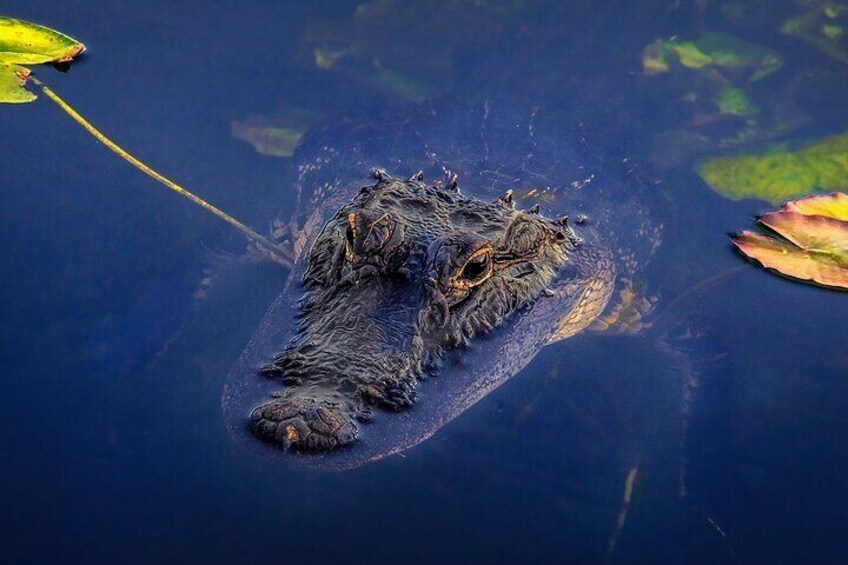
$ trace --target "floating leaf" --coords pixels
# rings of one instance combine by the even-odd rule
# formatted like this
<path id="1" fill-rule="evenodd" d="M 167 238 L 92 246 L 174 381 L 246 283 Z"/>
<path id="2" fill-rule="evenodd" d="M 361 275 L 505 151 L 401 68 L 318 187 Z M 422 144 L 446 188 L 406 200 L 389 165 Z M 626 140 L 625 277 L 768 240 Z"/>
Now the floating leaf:
<path id="1" fill-rule="evenodd" d="M 797 212 L 808 215 L 819 215 L 837 219 L 837 220 L 848 221 L 848 195 L 841 193 L 834 193 L 832 194 L 816 195 L 788 202 L 784 206 L 783 210 Z"/>
<path id="2" fill-rule="evenodd" d="M 848 133 L 830 137 L 796 151 L 778 150 L 769 154 L 711 158 L 698 167 L 698 173 L 713 190 L 731 199 L 758 198 L 773 203 L 819 191 L 832 191 L 848 186 Z"/>
<path id="3" fill-rule="evenodd" d="M 24 103 L 34 101 L 37 96 L 23 88 L 31 71 L 18 65 L 68 62 L 85 50 L 84 45 L 72 38 L 61 33 L 37 24 L 0 16 L 0 103 Z"/>
<path id="4" fill-rule="evenodd" d="M 24 86 L 30 73 L 28 69 L 14 65 L 0 65 L 0 103 L 25 103 L 30 102 L 36 99 L 36 95 L 26 89 Z"/>
<path id="5" fill-rule="evenodd" d="M 828 195 L 819 195 L 786 203 L 781 211 L 767 214 L 759 218 L 759 224 L 774 233 L 777 237 L 749 231 L 745 231 L 733 237 L 733 242 L 744 255 L 757 261 L 765 267 L 792 278 L 842 290 L 848 290 L 848 195 L 840 192 Z"/>
<path id="6" fill-rule="evenodd" d="M 84 44 L 64 34 L 40 25 L 20 20 L 0 16 L 0 63 L 25 64 L 39 64 L 53 62 L 68 62 L 84 51 Z"/>

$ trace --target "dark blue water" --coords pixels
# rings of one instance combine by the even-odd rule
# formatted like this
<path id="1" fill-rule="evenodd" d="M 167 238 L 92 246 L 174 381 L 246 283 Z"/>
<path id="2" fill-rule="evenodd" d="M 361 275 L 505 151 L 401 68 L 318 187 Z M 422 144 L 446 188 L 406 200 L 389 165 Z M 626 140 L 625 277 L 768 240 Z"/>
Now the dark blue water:
<path id="1" fill-rule="evenodd" d="M 90 51 L 67 75 L 41 68 L 38 74 L 88 117 L 135 154 L 261 231 L 280 210 L 293 209 L 294 159 L 262 156 L 231 134 L 231 121 L 300 108 L 331 122 L 419 111 L 420 97 L 447 98 L 467 79 L 496 90 L 500 75 L 516 75 L 508 54 L 525 48 L 536 55 L 521 96 L 548 96 L 554 69 L 575 75 L 560 88 L 591 90 L 610 125 L 595 138 L 599 150 L 629 142 L 635 160 L 652 169 L 669 194 L 663 243 L 647 270 L 646 293 L 660 297 L 653 327 L 646 338 L 581 336 L 544 350 L 523 373 L 406 455 L 340 474 L 284 470 L 233 445 L 221 417 L 220 396 L 226 373 L 285 279 L 283 268 L 241 259 L 245 243 L 226 226 L 163 190 L 102 148 L 45 99 L 24 107 L 1 106 L 0 159 L 4 204 L 0 210 L 4 387 L 0 402 L 0 554 L 4 562 L 398 562 L 839 562 L 848 557 L 842 537 L 848 523 L 848 306 L 845 295 L 789 282 L 745 264 L 729 247 L 727 233 L 749 227 L 752 215 L 771 208 L 760 200 L 729 201 L 713 193 L 692 171 L 693 162 L 712 154 L 745 150 L 717 143 L 663 144 L 660 132 L 683 129 L 714 140 L 741 127 L 681 108 L 673 81 L 649 84 L 641 72 L 641 47 L 657 39 L 720 30 L 771 48 L 783 56 L 784 70 L 751 89 L 763 106 L 791 91 L 797 112 L 807 116 L 793 129 L 760 142 L 811 139 L 845 131 L 848 120 L 848 68 L 807 44 L 778 33 L 780 22 L 801 9 L 792 2 L 645 2 L 623 7 L 580 1 L 566 8 L 518 2 L 372 2 L 365 7 L 383 15 L 356 21 L 357 2 L 163 2 L 10 0 L 1 12 L 55 27 L 83 40 Z M 335 72 L 316 68 L 313 47 L 355 43 L 403 74 L 400 87 L 375 82 L 355 67 Z M 219 273 L 205 300 L 194 297 L 203 277 Z M 630 505 L 622 505 L 626 477 L 636 468 Z M 625 87 L 631 102 L 609 107 Z"/>

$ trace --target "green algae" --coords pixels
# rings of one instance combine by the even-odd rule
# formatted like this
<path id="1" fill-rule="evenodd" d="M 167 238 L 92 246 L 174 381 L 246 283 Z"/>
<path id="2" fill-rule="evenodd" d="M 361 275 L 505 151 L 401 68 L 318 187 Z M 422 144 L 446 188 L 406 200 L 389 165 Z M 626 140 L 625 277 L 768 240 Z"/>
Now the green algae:
<path id="1" fill-rule="evenodd" d="M 848 132 L 827 138 L 793 151 L 779 147 L 766 154 L 719 157 L 709 159 L 697 167 L 698 174 L 713 190 L 730 199 L 756 198 L 776 204 L 789 199 L 821 191 L 836 191 L 848 186 Z"/>

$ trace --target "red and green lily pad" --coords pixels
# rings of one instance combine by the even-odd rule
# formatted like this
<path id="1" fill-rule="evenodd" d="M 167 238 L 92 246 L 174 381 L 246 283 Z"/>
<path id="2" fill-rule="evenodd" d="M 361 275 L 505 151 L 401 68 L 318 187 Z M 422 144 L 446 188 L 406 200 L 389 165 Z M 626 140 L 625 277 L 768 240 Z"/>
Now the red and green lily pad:
<path id="1" fill-rule="evenodd" d="M 732 238 L 735 245 L 745 256 L 758 262 L 764 267 L 787 277 L 838 290 L 848 291 L 848 194 L 838 193 L 818 195 L 787 202 L 780 211 L 768 213 L 758 218 L 759 227 L 764 228 L 764 232 L 744 231 Z"/>

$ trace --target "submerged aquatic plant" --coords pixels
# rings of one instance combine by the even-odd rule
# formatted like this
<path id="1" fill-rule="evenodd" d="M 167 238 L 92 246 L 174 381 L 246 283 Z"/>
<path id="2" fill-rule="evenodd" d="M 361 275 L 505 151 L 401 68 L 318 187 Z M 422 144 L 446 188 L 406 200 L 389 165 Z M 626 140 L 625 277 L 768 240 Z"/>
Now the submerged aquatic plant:
<path id="1" fill-rule="evenodd" d="M 814 196 L 787 202 L 780 211 L 768 213 L 758 218 L 759 225 L 769 230 L 769 235 L 746 230 L 732 238 L 734 244 L 747 257 L 784 276 L 848 292 L 848 195 L 841 193 Z"/>
<path id="2" fill-rule="evenodd" d="M 671 75 L 664 88 L 671 92 L 677 91 L 685 94 L 671 94 L 672 98 L 691 105 L 693 125 L 702 129 L 709 125 L 712 132 L 706 134 L 708 139 L 723 145 L 733 145 L 775 135 L 792 121 L 781 104 L 769 103 L 768 99 L 754 100 L 758 91 L 754 85 L 784 67 L 783 59 L 779 53 L 767 47 L 748 42 L 725 33 L 706 33 L 693 40 L 672 39 L 666 40 L 660 39 L 646 46 L 642 53 L 643 72 L 648 76 Z"/>
<path id="3" fill-rule="evenodd" d="M 294 107 L 284 107 L 272 115 L 251 115 L 242 120 L 235 120 L 231 122 L 231 133 L 233 138 L 247 142 L 260 154 L 268 156 L 287 158 L 292 156 L 311 125 L 320 118 L 319 114 L 302 108 Z"/>
<path id="4" fill-rule="evenodd" d="M 785 21 L 781 27 L 781 33 L 806 41 L 825 54 L 838 61 L 848 64 L 848 34 L 845 29 L 848 25 L 848 4 L 832 2 L 814 2 L 812 7 L 808 12 Z"/>
<path id="5" fill-rule="evenodd" d="M 747 75 L 747 80 L 753 82 L 761 79 L 780 69 L 783 64 L 779 55 L 774 51 L 742 40 L 725 33 L 708 33 L 693 41 L 658 40 L 646 47 L 643 52 L 643 68 L 646 74 L 656 74 L 670 71 L 675 63 L 691 69 L 721 69 L 738 71 Z"/>
<path id="6" fill-rule="evenodd" d="M 25 87 L 30 83 L 40 88 L 41 92 L 94 137 L 117 155 L 161 184 L 191 201 L 236 228 L 270 257 L 285 265 L 292 265 L 291 257 L 285 251 L 234 218 L 145 164 L 120 147 L 96 128 L 51 89 L 33 75 L 31 71 L 22 65 L 46 64 L 68 64 L 85 50 L 85 46 L 80 42 L 64 34 L 41 25 L 16 19 L 0 16 L 0 103 L 27 103 L 36 100 L 37 96 Z"/>

